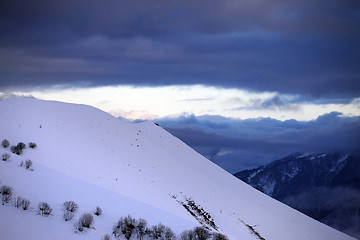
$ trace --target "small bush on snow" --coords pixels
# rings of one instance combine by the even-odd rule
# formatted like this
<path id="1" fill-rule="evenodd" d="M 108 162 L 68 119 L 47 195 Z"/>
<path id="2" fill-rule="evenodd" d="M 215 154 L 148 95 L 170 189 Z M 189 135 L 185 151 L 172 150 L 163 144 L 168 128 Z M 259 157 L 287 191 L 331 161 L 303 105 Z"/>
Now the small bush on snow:
<path id="1" fill-rule="evenodd" d="M 147 233 L 147 221 L 144 219 L 140 218 L 140 219 L 136 221 L 137 238 L 141 240 L 142 240 Z"/>
<path id="2" fill-rule="evenodd" d="M 84 213 L 79 219 L 77 224 L 75 224 L 75 226 L 77 230 L 82 231 L 85 229 L 83 228 L 91 228 L 94 223 L 94 217 L 89 213 Z"/>
<path id="3" fill-rule="evenodd" d="M 26 199 L 22 199 L 21 206 L 23 210 L 27 210 L 28 209 L 30 205 L 30 201 Z"/>
<path id="4" fill-rule="evenodd" d="M 2 154 L 2 159 L 3 161 L 7 161 L 10 157 L 11 156 L 7 153 L 3 153 L 5 154 Z"/>
<path id="5" fill-rule="evenodd" d="M 21 149 L 16 146 L 13 146 L 10 148 L 12 153 L 19 155 L 21 155 L 23 151 L 21 150 L 23 149 Z"/>
<path id="6" fill-rule="evenodd" d="M 102 209 L 98 206 L 97 205 L 95 212 L 93 213 L 97 216 L 101 215 L 102 213 Z"/>
<path id="7" fill-rule="evenodd" d="M 25 150 L 26 146 L 23 142 L 20 142 L 16 145 L 18 146 L 12 146 L 11 149 L 12 152 L 18 155 L 21 155 L 23 151 L 24 148 Z"/>
<path id="8" fill-rule="evenodd" d="M 8 186 L 5 185 L 0 188 L 0 192 L 2 196 L 2 205 L 11 201 L 13 192 L 13 189 L 9 186 Z"/>
<path id="9" fill-rule="evenodd" d="M 203 240 L 205 240 L 210 239 L 211 235 L 211 234 L 208 230 L 203 227 L 195 227 L 193 231 L 196 239 Z"/>
<path id="10" fill-rule="evenodd" d="M 64 208 L 64 212 L 63 217 L 65 221 L 67 221 L 71 220 L 74 216 L 76 214 L 74 214 L 77 210 L 78 209 L 78 205 L 73 201 L 65 201 L 63 204 Z"/>
<path id="11" fill-rule="evenodd" d="M 74 212 L 66 211 L 65 211 L 63 215 L 64 220 L 67 221 L 71 220 L 74 216 L 75 215 Z"/>
<path id="12" fill-rule="evenodd" d="M 210 239 L 211 235 L 211 234 L 208 230 L 203 227 L 196 227 L 192 230 L 187 230 L 182 232 L 180 236 L 180 239 L 183 240 L 190 240 L 195 239 L 202 240 L 206 240 Z"/>
<path id="13" fill-rule="evenodd" d="M 52 209 L 48 203 L 44 202 L 40 202 L 38 205 L 39 213 L 42 215 L 47 216 L 51 214 L 52 210 Z"/>
<path id="14" fill-rule="evenodd" d="M 65 201 L 63 204 L 63 205 L 65 209 L 65 211 L 74 212 L 76 212 L 78 208 L 78 205 L 73 201 Z"/>
<path id="15" fill-rule="evenodd" d="M 160 223 L 157 225 L 152 226 L 150 232 L 150 236 L 154 239 L 159 239 L 164 237 L 165 228 L 167 228 L 162 224 Z"/>
<path id="16" fill-rule="evenodd" d="M 26 147 L 25 143 L 21 142 L 20 141 L 17 145 L 17 147 L 21 149 L 22 150 L 26 148 Z"/>
<path id="17" fill-rule="evenodd" d="M 165 239 L 168 240 L 174 240 L 176 239 L 176 235 L 175 234 L 170 227 L 165 227 L 164 236 Z"/>
<path id="18" fill-rule="evenodd" d="M 131 237 L 136 226 L 136 220 L 129 215 L 126 217 L 121 217 L 120 219 L 117 223 L 113 228 L 113 235 L 116 237 L 120 237 L 122 233 L 123 234 L 125 235 L 125 238 L 129 240 Z"/>
<path id="19" fill-rule="evenodd" d="M 26 210 L 28 209 L 30 205 L 30 201 L 26 199 L 21 197 L 22 196 L 17 196 L 14 200 L 14 206 L 17 208 L 23 208 L 21 209 Z"/>
<path id="20" fill-rule="evenodd" d="M 4 139 L 1 144 L 1 145 L 3 148 L 7 148 L 10 144 L 8 140 L 6 139 Z"/>
<path id="21" fill-rule="evenodd" d="M 180 240 L 191 240 L 195 239 L 195 236 L 193 231 L 191 230 L 187 230 L 183 231 L 180 235 Z"/>
<path id="22" fill-rule="evenodd" d="M 213 240 L 228 240 L 228 237 L 226 235 L 219 233 L 214 233 L 212 239 Z"/>
<path id="23" fill-rule="evenodd" d="M 33 142 L 29 142 L 31 143 L 28 143 L 28 146 L 33 149 L 37 147 L 37 144 Z"/>
<path id="24" fill-rule="evenodd" d="M 22 197 L 18 196 L 16 197 L 15 197 L 14 201 L 14 205 L 16 208 L 20 208 L 21 206 Z"/>
<path id="25" fill-rule="evenodd" d="M 31 160 L 26 160 L 25 163 L 25 168 L 28 169 L 33 165 L 31 164 L 33 164 Z"/>
<path id="26" fill-rule="evenodd" d="M 103 236 L 102 240 L 111 240 L 111 238 L 109 234 L 107 234 Z"/>

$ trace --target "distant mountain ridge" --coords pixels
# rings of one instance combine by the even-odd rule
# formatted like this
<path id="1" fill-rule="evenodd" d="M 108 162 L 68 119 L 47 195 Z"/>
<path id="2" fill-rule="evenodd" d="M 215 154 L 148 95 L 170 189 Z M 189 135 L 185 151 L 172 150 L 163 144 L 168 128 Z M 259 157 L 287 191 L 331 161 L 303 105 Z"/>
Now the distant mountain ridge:
<path id="1" fill-rule="evenodd" d="M 331 153 L 309 154 L 296 153 L 258 168 L 239 172 L 234 175 L 257 189 L 278 200 L 322 222 L 358 238 L 360 237 L 360 154 L 349 154 L 338 152 Z"/>

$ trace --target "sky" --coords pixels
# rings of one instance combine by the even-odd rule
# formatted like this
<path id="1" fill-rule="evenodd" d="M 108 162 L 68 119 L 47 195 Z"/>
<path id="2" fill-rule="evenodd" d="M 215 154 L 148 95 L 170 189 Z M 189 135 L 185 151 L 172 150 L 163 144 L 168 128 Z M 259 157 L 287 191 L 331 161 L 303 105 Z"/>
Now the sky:
<path id="1" fill-rule="evenodd" d="M 257 0 L 211 0 L 183 1 L 111 0 L 100 1 L 90 0 L 56 1 L 50 0 L 14 1 L 0 1 L 0 99 L 15 96 L 31 96 L 42 99 L 87 104 L 101 109 L 115 116 L 135 121 L 148 119 L 161 123 L 164 128 L 230 172 L 258 166 L 296 151 L 317 152 L 332 150 L 359 151 L 360 141 L 360 14 L 360 2 L 356 0 L 269 1 Z"/>

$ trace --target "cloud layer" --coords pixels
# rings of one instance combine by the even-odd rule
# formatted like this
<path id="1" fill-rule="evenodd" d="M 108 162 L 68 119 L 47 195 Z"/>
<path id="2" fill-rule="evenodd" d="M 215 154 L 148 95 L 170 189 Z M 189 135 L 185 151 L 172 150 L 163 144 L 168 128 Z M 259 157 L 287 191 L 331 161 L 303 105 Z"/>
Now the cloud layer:
<path id="1" fill-rule="evenodd" d="M 31 1 L 15 0 L 0 2 L 0 75 L 1 79 L 0 90 L 15 89 L 19 86 L 69 85 L 88 86 L 127 84 L 134 85 L 150 85 L 201 84 L 241 88 L 257 91 L 276 91 L 282 93 L 298 94 L 318 98 L 353 98 L 359 96 L 360 88 L 360 30 L 359 0 L 348 0 L 282 1 L 278 0 L 267 2 L 262 1 L 204 0 L 195 1 L 183 0 L 168 1 L 160 0 L 151 3 L 145 0 L 133 1 L 119 1 L 115 0 L 99 1 L 92 0 L 54 1 L 37 0 Z"/>
<path id="2" fill-rule="evenodd" d="M 239 120 L 225 118 L 218 116 L 203 116 L 197 117 L 193 116 L 182 117 L 175 119 L 160 119 L 156 121 L 172 134 L 178 137 L 196 150 L 227 170 L 234 173 L 240 170 L 257 167 L 295 152 L 315 153 L 333 151 L 360 152 L 360 117 L 343 117 L 337 111 L 329 114 L 323 115 L 312 121 L 304 122 L 294 120 L 282 121 L 268 118 Z"/>
<path id="3" fill-rule="evenodd" d="M 214 86 L 218 89 L 240 89 L 261 94 L 272 92 L 271 96 L 244 102 L 240 96 L 233 97 L 231 103 L 219 101 L 211 95 L 181 98 L 177 101 L 185 106 L 203 104 L 204 111 L 195 115 L 213 114 L 222 115 L 218 112 L 206 112 L 215 103 L 225 111 L 235 111 L 240 118 L 244 110 L 262 112 L 267 116 L 272 112 L 304 113 L 315 112 L 319 115 L 317 106 L 333 109 L 334 102 L 345 108 L 340 111 L 349 115 L 358 115 L 360 91 L 360 4 L 359 0 L 265 1 L 210 0 L 160 0 L 152 1 L 144 0 L 130 1 L 108 0 L 104 1 L 90 0 L 56 1 L 52 0 L 14 0 L 0 2 L 0 93 L 17 92 L 22 94 L 51 89 L 66 88 L 92 89 L 101 86 L 192 86 L 197 85 Z M 183 117 L 176 119 L 159 119 L 160 124 L 200 152 L 230 171 L 253 167 L 278 158 L 295 151 L 359 150 L 359 117 L 341 117 L 339 113 L 330 113 L 307 123 L 294 120 L 280 121 L 269 118 L 238 120 L 217 116 Z M 122 109 L 126 114 L 137 117 L 149 109 Z M 101 101 L 110 101 L 108 92 L 101 95 Z M 161 103 L 168 100 L 151 95 Z M 350 103 L 355 106 L 348 110 L 345 105 Z M 144 96 L 139 96 L 145 102 Z"/>

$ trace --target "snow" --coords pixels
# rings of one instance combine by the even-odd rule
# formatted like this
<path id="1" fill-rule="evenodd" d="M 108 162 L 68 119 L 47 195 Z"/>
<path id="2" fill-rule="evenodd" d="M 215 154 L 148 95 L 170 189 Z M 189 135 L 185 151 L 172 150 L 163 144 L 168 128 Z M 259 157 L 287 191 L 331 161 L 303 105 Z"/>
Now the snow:
<path id="1" fill-rule="evenodd" d="M 49 223 L 52 226 L 62 228 L 66 234 L 73 233 L 75 229 L 73 225 L 82 213 L 90 212 L 94 212 L 96 206 L 100 206 L 104 213 L 95 219 L 95 225 L 96 231 L 91 230 L 84 238 L 93 237 L 98 240 L 106 233 L 111 234 L 111 228 L 120 217 L 129 214 L 136 218 L 145 218 L 152 225 L 158 224 L 159 222 L 171 224 L 174 231 L 180 232 L 184 229 L 191 229 L 196 223 L 190 219 L 184 219 L 135 199 L 129 198 L 104 188 L 102 188 L 68 176 L 43 166 L 39 163 L 34 164 L 34 171 L 30 171 L 20 167 L 18 163 L 22 157 L 17 157 L 15 154 L 10 162 L 0 162 L 0 176 L 7 176 L 6 181 L 1 181 L 1 185 L 8 185 L 12 186 L 16 195 L 31 199 L 32 210 L 26 211 L 14 208 L 10 203 L 0 208 L 1 216 L 5 216 L 9 209 L 16 213 L 16 222 L 25 222 L 21 226 L 26 225 L 30 222 L 34 222 L 34 216 L 37 221 L 44 222 L 44 217 L 38 216 L 36 211 L 37 203 L 43 201 L 48 202 L 54 210 L 54 216 L 47 217 L 43 228 Z M 75 201 L 79 206 L 78 212 L 73 220 L 67 223 L 62 218 L 63 213 L 62 206 L 63 202 L 70 200 Z M 38 239 L 42 239 L 49 235 L 48 229 L 43 229 L 36 235 L 43 237 Z M 15 231 L 12 239 L 21 239 L 24 233 Z M 13 228 L 18 225 L 13 225 L 7 222 L 9 229 Z M 65 236 L 59 236 L 59 239 L 64 239 Z M 23 211 L 24 216 L 20 215 Z M 21 175 L 21 181 L 18 180 Z"/>
<path id="2" fill-rule="evenodd" d="M 0 224 L 0 239 L 43 239 L 47 238 L 56 239 L 100 239 L 106 233 L 110 234 L 113 226 L 120 217 L 130 214 L 136 218 L 145 218 L 151 226 L 160 222 L 169 226 L 178 234 L 199 224 L 176 199 L 190 198 L 211 215 L 219 231 L 225 234 L 231 239 L 257 239 L 243 223 L 254 227 L 259 234 L 267 240 L 304 239 L 315 240 L 319 239 L 335 240 L 352 238 L 304 215 L 254 189 L 231 175 L 202 156 L 160 127 L 151 122 L 135 123 L 124 122 L 108 114 L 89 106 L 37 100 L 28 98 L 19 98 L 0 101 L 0 140 L 7 138 L 13 146 L 18 142 L 36 142 L 38 147 L 34 149 L 27 148 L 22 155 L 18 156 L 11 153 L 10 161 L 0 163 L 0 184 L 13 186 L 15 194 L 30 199 L 32 208 L 28 211 L 17 209 L 10 204 L 0 206 L 1 219 L 7 219 Z M 95 218 L 95 229 L 91 229 L 84 233 L 75 233 L 74 223 L 82 213 L 94 211 L 97 205 L 103 209 L 104 214 Z M 65 222 L 62 218 L 62 202 L 73 199 L 79 206 L 79 212 L 71 222 Z M 47 201 L 54 210 L 53 216 L 45 217 L 37 215 L 35 208 L 40 201 Z M 20 162 L 28 159 L 32 159 L 34 172 L 19 167 Z M 10 151 L 1 147 L 0 154 Z"/>
<path id="3" fill-rule="evenodd" d="M 338 159 L 337 160 L 335 165 L 334 163 L 334 166 L 328 171 L 333 172 L 337 172 L 341 170 L 344 166 L 345 162 L 348 158 L 348 155 L 344 155 L 342 156 Z"/>
<path id="4" fill-rule="evenodd" d="M 288 178 L 291 179 L 296 176 L 299 171 L 299 168 L 296 166 L 292 166 L 290 170 L 285 173 Z"/>
<path id="5" fill-rule="evenodd" d="M 273 192 L 276 185 L 276 181 L 271 181 L 271 182 L 264 184 L 263 185 L 263 189 L 264 193 L 266 193 L 268 195 L 272 195 Z"/>
<path id="6" fill-rule="evenodd" d="M 309 156 L 311 154 L 304 153 L 296 157 L 296 159 L 305 158 Z"/>
<path id="7" fill-rule="evenodd" d="M 259 173 L 263 171 L 263 168 L 260 169 L 253 173 L 248 177 L 248 182 L 250 182 L 253 177 L 254 177 Z"/>

